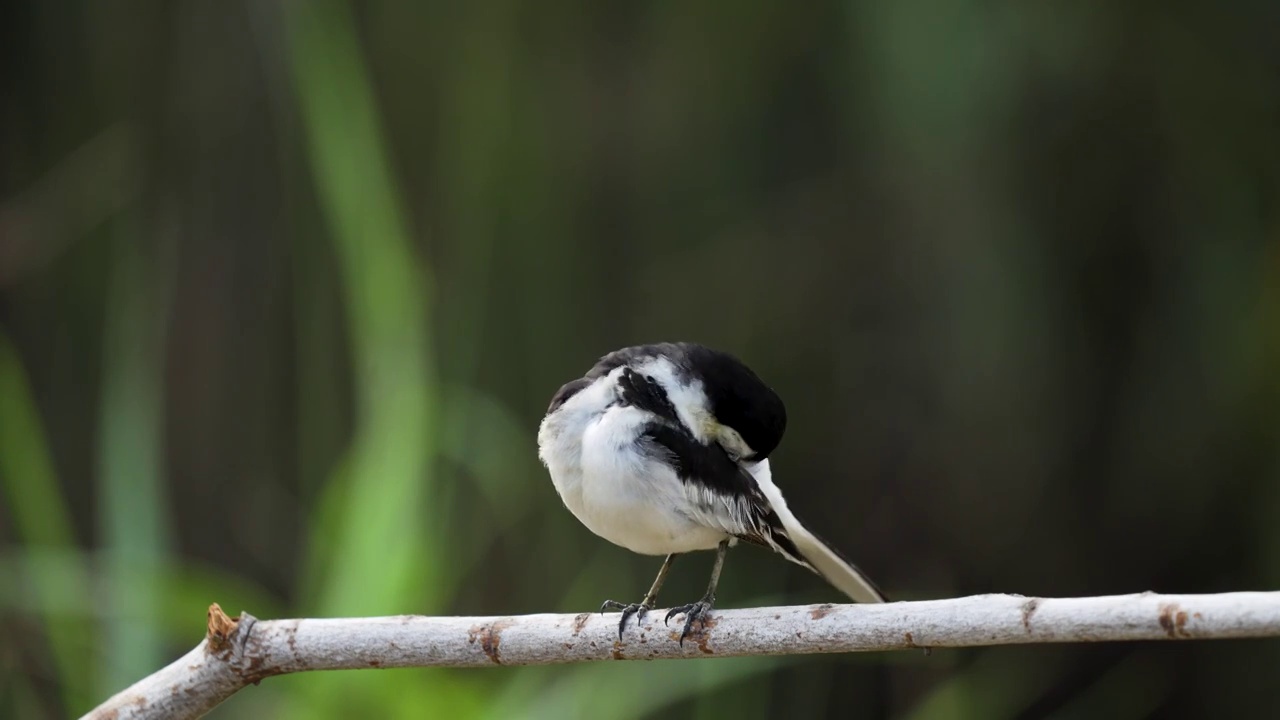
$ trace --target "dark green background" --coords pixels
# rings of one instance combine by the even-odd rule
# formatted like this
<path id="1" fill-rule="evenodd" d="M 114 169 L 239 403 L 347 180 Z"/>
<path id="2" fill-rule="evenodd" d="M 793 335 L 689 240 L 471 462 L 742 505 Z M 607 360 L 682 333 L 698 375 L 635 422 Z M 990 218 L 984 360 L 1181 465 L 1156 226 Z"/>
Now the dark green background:
<path id="1" fill-rule="evenodd" d="M 1280 581 L 1280 7 L 1272 1 L 1142 3 L 907 0 L 893 3 L 529 3 L 151 2 L 17 2 L 0 5 L 0 684 L 0 717 L 74 716 L 198 642 L 209 601 L 262 616 L 575 612 L 644 592 L 658 564 L 595 539 L 561 505 L 535 455 L 535 428 L 553 391 L 608 350 L 636 342 L 694 339 L 738 353 L 786 398 L 791 421 L 773 468 L 793 507 L 900 600 L 1003 591 L 1046 596 L 1270 589 Z M 1022 648 L 465 671 L 413 670 L 276 677 L 235 697 L 212 717 L 695 717 L 1038 718 L 1237 717 L 1280 709 L 1280 642 L 1242 641 Z M 719 596 L 722 607 L 838 600 L 818 578 L 748 547 L 730 555 Z M 701 593 L 710 555 L 678 563 L 663 600 L 682 603 Z"/>

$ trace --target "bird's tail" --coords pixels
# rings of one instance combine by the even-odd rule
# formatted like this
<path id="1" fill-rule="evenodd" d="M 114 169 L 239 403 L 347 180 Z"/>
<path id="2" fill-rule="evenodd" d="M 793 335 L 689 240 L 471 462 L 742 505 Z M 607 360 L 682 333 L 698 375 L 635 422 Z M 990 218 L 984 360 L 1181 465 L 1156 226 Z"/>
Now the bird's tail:
<path id="1" fill-rule="evenodd" d="M 808 566 L 835 587 L 855 601 L 865 603 L 878 603 L 887 602 L 887 597 L 865 574 L 824 541 L 803 527 L 795 517 L 789 513 L 778 513 L 792 541 L 803 556 Z"/>
<path id="2" fill-rule="evenodd" d="M 802 557 L 791 559 L 809 568 L 853 600 L 864 603 L 887 603 L 887 597 L 870 579 L 836 550 L 806 528 L 789 509 L 777 486 L 772 481 L 767 459 L 750 470 L 771 504 L 788 536 Z"/>

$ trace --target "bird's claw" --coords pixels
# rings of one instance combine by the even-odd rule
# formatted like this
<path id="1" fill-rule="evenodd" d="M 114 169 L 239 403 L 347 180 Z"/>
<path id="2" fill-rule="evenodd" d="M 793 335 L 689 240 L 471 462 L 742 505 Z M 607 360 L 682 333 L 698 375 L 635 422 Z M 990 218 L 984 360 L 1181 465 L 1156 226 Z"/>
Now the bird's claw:
<path id="1" fill-rule="evenodd" d="M 709 597 L 696 602 L 673 608 L 668 612 L 664 619 L 664 624 L 668 624 L 670 619 L 678 614 L 685 613 L 686 619 L 679 639 L 679 643 L 682 647 L 684 639 L 690 634 L 694 621 L 700 622 L 700 630 L 705 627 L 708 615 L 712 609 L 714 598 Z"/>
<path id="2" fill-rule="evenodd" d="M 652 604 L 648 602 L 625 604 L 617 601 L 607 600 L 601 605 L 600 612 L 602 613 L 607 609 L 612 609 L 621 610 L 621 618 L 619 623 L 618 632 L 619 641 L 621 640 L 624 632 L 627 621 L 633 614 L 636 618 L 636 624 L 639 626 L 648 612 L 653 608 Z"/>

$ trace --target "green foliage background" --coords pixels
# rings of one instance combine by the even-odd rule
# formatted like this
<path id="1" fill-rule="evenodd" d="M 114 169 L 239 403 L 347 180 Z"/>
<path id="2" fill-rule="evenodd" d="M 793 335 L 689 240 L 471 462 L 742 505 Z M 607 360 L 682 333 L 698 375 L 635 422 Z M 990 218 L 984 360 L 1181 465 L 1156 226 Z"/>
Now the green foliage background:
<path id="1" fill-rule="evenodd" d="M 639 342 L 691 338 L 737 352 L 781 392 L 792 420 L 774 469 L 793 506 L 901 600 L 993 591 L 1046 595 L 1270 589 L 1280 584 L 1280 48 L 1277 4 L 907 1 L 895 3 L 638 3 L 142 2 L 5 3 L 0 16 L 0 717 L 75 716 L 198 642 L 208 602 L 262 616 L 575 612 L 643 592 L 658 564 L 597 541 L 562 508 L 535 456 L 535 428 L 551 392 L 611 348 Z M 235 697 L 212 717 L 845 717 L 950 718 L 1239 717 L 1280 707 L 1274 641 L 995 649 L 780 660 L 753 659 L 470 671 L 408 670 L 276 677 Z M 817 578 L 746 548 L 727 562 L 722 606 L 837 600 Z M 700 593 L 709 557 L 680 562 L 662 599 L 672 603 Z"/>

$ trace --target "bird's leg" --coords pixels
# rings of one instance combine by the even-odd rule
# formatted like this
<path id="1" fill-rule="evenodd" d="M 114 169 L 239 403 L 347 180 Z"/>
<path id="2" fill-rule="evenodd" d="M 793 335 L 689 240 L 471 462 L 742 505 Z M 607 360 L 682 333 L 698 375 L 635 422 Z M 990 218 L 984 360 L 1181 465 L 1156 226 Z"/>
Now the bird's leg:
<path id="1" fill-rule="evenodd" d="M 641 623 L 648 611 L 653 609 L 658 593 L 664 583 L 671 566 L 678 554 L 674 553 L 667 555 L 650 589 L 640 603 L 625 604 L 612 600 L 606 600 L 599 609 L 602 613 L 607 609 L 618 609 L 622 611 L 622 615 L 619 625 L 619 639 L 620 641 L 627 621 L 631 615 L 636 615 L 637 625 Z"/>
<path id="2" fill-rule="evenodd" d="M 682 613 L 686 614 L 686 621 L 680 637 L 680 646 L 689 634 L 695 619 L 705 625 L 706 616 L 712 608 L 715 598 L 715 593 L 719 578 L 729 545 L 729 540 L 725 539 L 719 543 L 710 579 L 706 592 L 701 600 L 687 605 L 672 608 L 665 617 L 664 624 L 677 614 Z"/>

